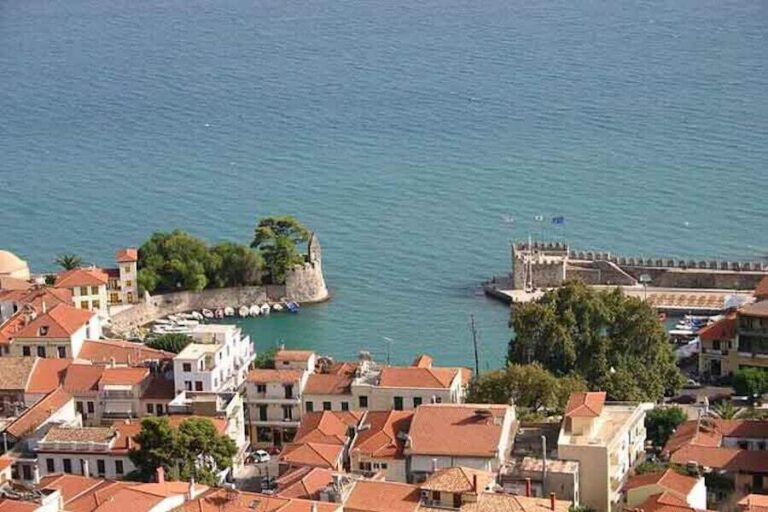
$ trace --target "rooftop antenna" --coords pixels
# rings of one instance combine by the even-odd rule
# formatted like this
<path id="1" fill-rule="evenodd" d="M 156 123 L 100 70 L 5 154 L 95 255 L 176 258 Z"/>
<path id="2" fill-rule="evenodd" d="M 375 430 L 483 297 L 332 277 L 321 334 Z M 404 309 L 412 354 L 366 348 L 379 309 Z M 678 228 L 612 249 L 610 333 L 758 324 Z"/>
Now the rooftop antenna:
<path id="1" fill-rule="evenodd" d="M 470 314 L 470 327 L 472 335 L 474 351 L 475 367 L 475 375 L 479 376 L 480 372 L 479 361 L 478 347 L 477 336 L 477 330 L 476 328 L 474 314 Z"/>

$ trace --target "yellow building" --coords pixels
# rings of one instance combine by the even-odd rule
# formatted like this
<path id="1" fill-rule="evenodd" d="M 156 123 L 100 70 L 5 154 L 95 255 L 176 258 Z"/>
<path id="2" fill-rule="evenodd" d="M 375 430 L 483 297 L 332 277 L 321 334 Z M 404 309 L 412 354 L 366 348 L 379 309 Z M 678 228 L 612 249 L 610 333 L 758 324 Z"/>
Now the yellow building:
<path id="1" fill-rule="evenodd" d="M 741 368 L 752 367 L 768 368 L 768 301 L 761 301 L 743 306 L 736 312 L 730 314 L 700 331 L 701 347 L 699 357 L 699 368 L 701 375 L 715 378 L 728 375 Z"/>
<path id="2" fill-rule="evenodd" d="M 608 512 L 620 509 L 622 502 L 622 488 L 630 471 L 644 456 L 644 446 L 646 435 L 644 424 L 646 410 L 653 408 L 651 404 L 605 403 L 606 394 L 602 392 L 581 392 L 570 395 L 558 440 L 558 459 L 578 461 L 584 476 L 579 481 L 579 491 L 580 503 L 600 512 Z"/>

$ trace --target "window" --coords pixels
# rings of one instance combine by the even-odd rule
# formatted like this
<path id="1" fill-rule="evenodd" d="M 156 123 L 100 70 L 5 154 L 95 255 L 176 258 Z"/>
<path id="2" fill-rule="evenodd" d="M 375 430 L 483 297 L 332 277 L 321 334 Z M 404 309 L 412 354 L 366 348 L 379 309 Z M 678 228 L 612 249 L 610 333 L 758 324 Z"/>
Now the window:
<path id="1" fill-rule="evenodd" d="M 203 391 L 203 385 L 202 381 L 195 381 L 195 391 Z"/>
<path id="2" fill-rule="evenodd" d="M 720 342 L 719 340 L 714 340 L 712 343 L 713 349 L 716 350 L 720 350 L 721 347 Z"/>
<path id="3" fill-rule="evenodd" d="M 88 288 L 87 286 L 83 286 L 79 288 L 80 292 L 80 295 L 88 295 Z"/>
<path id="4" fill-rule="evenodd" d="M 291 363 L 288 361 L 283 361 L 283 365 L 286 366 L 287 366 Z"/>
<path id="5" fill-rule="evenodd" d="M 360 470 L 365 471 L 371 471 L 372 467 L 370 462 L 360 462 L 359 467 Z"/>
<path id="6" fill-rule="evenodd" d="M 157 404 L 156 407 L 157 415 L 163 415 L 163 405 L 161 404 Z"/>
<path id="7" fill-rule="evenodd" d="M 747 450 L 749 447 L 749 443 L 746 441 L 742 441 L 738 442 L 739 449 Z"/>
<path id="8" fill-rule="evenodd" d="M 22 355 L 25 356 L 30 356 L 31 354 L 31 347 L 29 346 L 23 346 L 22 349 Z"/>
<path id="9" fill-rule="evenodd" d="M 184 363 L 183 362 L 182 367 L 183 372 L 191 372 L 191 363 Z"/>
<path id="10" fill-rule="evenodd" d="M 118 475 L 122 475 L 124 472 L 123 461 L 119 460 L 115 460 L 115 473 Z"/>
<path id="11" fill-rule="evenodd" d="M 440 397 L 435 397 L 435 403 L 442 403 L 442 398 Z"/>
<path id="12" fill-rule="evenodd" d="M 289 399 L 293 398 L 293 385 L 285 385 L 284 387 L 285 395 L 285 399 Z"/>
<path id="13" fill-rule="evenodd" d="M 332 405 L 330 401 L 324 401 L 323 404 L 323 410 L 325 411 L 329 411 L 332 409 Z"/>
<path id="14" fill-rule="evenodd" d="M 148 414 L 154 414 L 154 404 L 150 403 L 147 403 L 146 405 L 146 409 Z"/>
<path id="15" fill-rule="evenodd" d="M 259 405 L 259 421 L 267 421 L 267 405 Z"/>
<path id="16" fill-rule="evenodd" d="M 314 410 L 314 404 L 312 401 L 308 401 L 305 406 L 306 410 L 306 412 L 313 412 Z"/>
<path id="17" fill-rule="evenodd" d="M 131 280 L 127 280 L 126 282 L 126 286 L 129 287 L 133 286 L 132 285 L 132 281 Z"/>
<path id="18" fill-rule="evenodd" d="M 83 402 L 79 401 L 77 401 L 76 404 L 76 412 L 82 414 L 84 411 Z"/>
<path id="19" fill-rule="evenodd" d="M 257 392 L 257 393 L 264 394 L 266 393 L 267 389 L 267 388 L 266 384 L 257 384 L 256 388 Z"/>
<path id="20" fill-rule="evenodd" d="M 32 473 L 31 469 L 29 465 L 23 465 L 22 468 L 23 479 L 26 480 L 32 480 Z"/>
<path id="21" fill-rule="evenodd" d="M 99 293 L 99 290 L 97 286 L 92 286 L 91 289 L 91 294 L 96 295 L 100 294 Z"/>
<path id="22" fill-rule="evenodd" d="M 456 508 L 461 508 L 462 503 L 461 494 L 457 493 L 452 493 L 453 499 L 453 507 Z"/>
<path id="23" fill-rule="evenodd" d="M 105 461 L 102 459 L 97 459 L 97 473 L 100 477 L 101 476 L 105 475 Z"/>
<path id="24" fill-rule="evenodd" d="M 54 473 L 55 471 L 55 460 L 51 458 L 47 458 L 46 461 L 46 467 L 47 473 Z"/>
<path id="25" fill-rule="evenodd" d="M 130 268 L 129 266 L 125 266 L 123 269 L 124 273 L 130 273 Z"/>
<path id="26" fill-rule="evenodd" d="M 185 389 L 188 391 L 192 391 L 192 382 L 190 381 L 185 381 Z"/>
<path id="27" fill-rule="evenodd" d="M 292 412 L 293 408 L 289 405 L 284 405 L 282 406 L 283 414 L 283 419 L 285 420 L 292 421 L 293 417 Z"/>
<path id="28" fill-rule="evenodd" d="M 93 414 L 95 411 L 95 409 L 94 402 L 90 401 L 88 402 L 87 403 L 87 411 L 89 414 Z"/>
<path id="29" fill-rule="evenodd" d="M 753 474 L 752 477 L 752 490 L 755 491 L 762 491 L 763 489 L 763 483 L 764 479 L 762 474 Z"/>
<path id="30" fill-rule="evenodd" d="M 359 407 L 362 408 L 367 408 L 368 406 L 368 397 L 366 396 L 360 396 L 359 399 Z"/>
<path id="31" fill-rule="evenodd" d="M 65 473 L 72 473 L 72 466 L 71 459 L 67 458 L 63 459 L 63 469 Z"/>
<path id="32" fill-rule="evenodd" d="M 345 401 L 344 401 L 342 402 L 341 403 L 341 410 L 344 411 L 349 411 L 349 403 Z"/>
<path id="33" fill-rule="evenodd" d="M 89 301 L 81 301 L 80 304 L 80 309 L 85 309 L 85 310 L 89 309 L 88 302 Z"/>
<path id="34" fill-rule="evenodd" d="M 413 407 L 416 408 L 422 404 L 422 397 L 413 397 Z"/>
<path id="35" fill-rule="evenodd" d="M 64 346 L 58 346 L 57 349 L 57 354 L 58 358 L 64 359 L 67 358 L 67 354 L 66 347 Z"/>
<path id="36" fill-rule="evenodd" d="M 41 345 L 38 345 L 37 348 L 37 355 L 42 358 L 45 358 L 46 356 L 46 347 Z"/>
<path id="37" fill-rule="evenodd" d="M 95 309 L 100 309 L 100 301 L 98 300 L 94 300 L 92 303 L 92 308 Z"/>
<path id="38" fill-rule="evenodd" d="M 440 492 L 438 491 L 433 491 L 432 493 L 432 497 L 433 501 L 438 502 L 440 501 Z"/>
<path id="39" fill-rule="evenodd" d="M 381 463 L 380 468 L 386 470 L 387 468 L 387 464 L 385 463 Z"/>
<path id="40" fill-rule="evenodd" d="M 403 397 L 399 396 L 395 396 L 394 399 L 394 407 L 393 405 L 394 410 L 401 411 L 403 410 Z"/>

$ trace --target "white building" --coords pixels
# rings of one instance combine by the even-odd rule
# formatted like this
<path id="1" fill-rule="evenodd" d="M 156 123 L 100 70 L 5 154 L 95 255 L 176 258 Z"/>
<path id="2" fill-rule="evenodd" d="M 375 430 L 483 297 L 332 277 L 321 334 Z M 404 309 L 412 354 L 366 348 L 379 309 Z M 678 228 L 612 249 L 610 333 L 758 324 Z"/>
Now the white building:
<path id="1" fill-rule="evenodd" d="M 135 468 L 128 454 L 133 445 L 132 440 L 113 427 L 83 427 L 79 428 L 63 427 L 54 427 L 37 443 L 38 469 L 42 476 L 60 473 L 75 474 L 112 479 L 122 479 Z"/>
<path id="2" fill-rule="evenodd" d="M 134 304 L 139 298 L 139 292 L 137 279 L 138 275 L 137 265 L 138 263 L 138 250 L 134 248 L 127 248 L 118 250 L 115 257 L 118 267 L 117 272 L 112 271 L 115 269 L 109 269 L 110 280 L 109 293 L 109 304 Z M 117 278 L 115 283 L 112 279 L 113 275 Z"/>
<path id="3" fill-rule="evenodd" d="M 693 477 L 680 474 L 670 468 L 662 471 L 633 476 L 627 482 L 625 487 L 626 497 L 625 509 L 631 509 L 640 508 L 650 497 L 666 493 L 680 500 L 693 509 L 700 510 L 707 510 L 707 493 L 704 477 Z"/>
<path id="4" fill-rule="evenodd" d="M 9 352 L 13 356 L 35 356 L 53 358 L 77 358 L 86 339 L 98 339 L 102 334 L 100 317 L 87 309 L 80 309 L 61 303 L 49 309 L 43 304 L 41 314 L 33 312 L 23 319 L 23 326 L 12 334 Z"/>
<path id="5" fill-rule="evenodd" d="M 241 329 L 234 325 L 219 325 L 212 324 L 196 326 L 190 334 L 195 341 L 183 349 L 174 359 L 174 375 L 176 392 L 187 391 L 202 391 L 211 392 L 228 391 L 236 389 L 246 380 L 249 366 L 256 354 L 249 336 L 243 336 Z"/>

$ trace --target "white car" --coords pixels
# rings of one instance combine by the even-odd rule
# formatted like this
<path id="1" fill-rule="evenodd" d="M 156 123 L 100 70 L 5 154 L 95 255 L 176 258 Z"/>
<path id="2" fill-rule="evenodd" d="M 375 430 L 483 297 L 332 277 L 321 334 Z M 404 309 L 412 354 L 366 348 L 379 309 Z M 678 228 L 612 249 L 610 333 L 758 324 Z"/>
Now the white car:
<path id="1" fill-rule="evenodd" d="M 268 453 L 264 450 L 259 449 L 253 452 L 253 458 L 254 462 L 259 463 L 268 462 L 271 458 L 269 453 Z"/>

